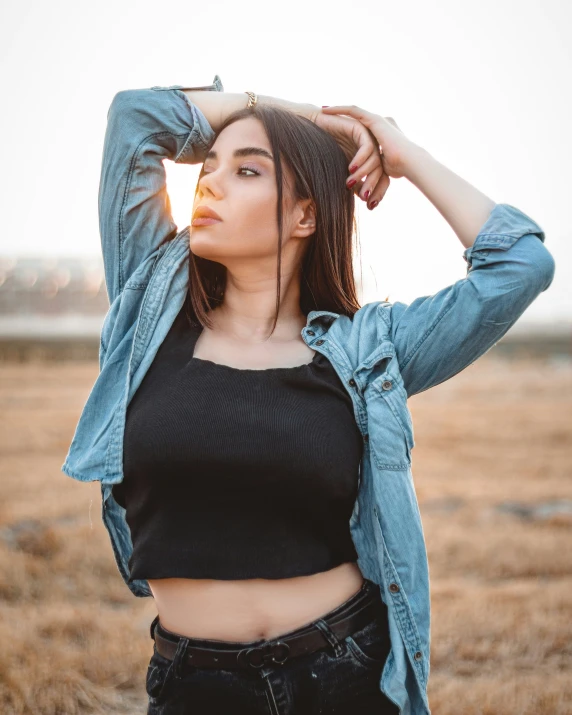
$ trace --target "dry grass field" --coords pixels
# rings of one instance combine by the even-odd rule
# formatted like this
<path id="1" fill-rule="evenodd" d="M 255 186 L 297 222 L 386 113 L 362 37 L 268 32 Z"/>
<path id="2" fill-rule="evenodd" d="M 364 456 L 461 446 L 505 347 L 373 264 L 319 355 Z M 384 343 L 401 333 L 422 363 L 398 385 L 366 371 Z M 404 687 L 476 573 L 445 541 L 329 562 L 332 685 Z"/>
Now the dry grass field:
<path id="1" fill-rule="evenodd" d="M 428 694 L 433 715 L 570 715 L 572 711 L 572 364 L 563 360 L 504 360 L 489 353 L 452 380 L 409 400 L 415 428 L 413 471 L 428 546 L 432 592 L 432 667 Z M 78 416 L 97 373 L 96 363 L 7 363 L 0 364 L 0 473 L 3 497 L 0 508 L 0 712 L 6 715 L 75 715 L 81 713 L 145 713 L 144 676 L 153 647 L 147 628 L 156 612 L 152 599 L 135 599 L 119 577 L 100 514 L 100 484 L 75 482 L 60 471 Z"/>

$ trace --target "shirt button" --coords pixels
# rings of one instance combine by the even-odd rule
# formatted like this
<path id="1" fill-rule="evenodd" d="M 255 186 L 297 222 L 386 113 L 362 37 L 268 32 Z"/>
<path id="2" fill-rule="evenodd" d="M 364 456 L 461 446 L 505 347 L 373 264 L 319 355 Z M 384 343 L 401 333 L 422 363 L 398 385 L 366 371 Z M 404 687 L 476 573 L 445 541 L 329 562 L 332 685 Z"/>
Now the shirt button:
<path id="1" fill-rule="evenodd" d="M 349 380 L 349 385 L 353 387 L 357 386 L 356 385 L 356 383 L 354 379 L 353 378 Z"/>
<path id="2" fill-rule="evenodd" d="M 394 583 L 394 582 L 389 585 L 389 590 L 394 593 L 399 592 L 400 589 L 398 585 L 398 584 Z"/>
<path id="3" fill-rule="evenodd" d="M 414 655 L 414 659 L 416 660 L 420 660 L 423 656 L 422 652 L 421 651 L 417 651 Z"/>
<path id="4" fill-rule="evenodd" d="M 324 343 L 325 341 L 321 339 L 315 342 L 316 345 L 320 345 Z"/>
<path id="5" fill-rule="evenodd" d="M 313 336 L 315 335 L 315 332 L 311 330 L 308 330 L 307 333 L 308 335 Z"/>
<path id="6" fill-rule="evenodd" d="M 392 382 L 388 380 L 387 380 L 382 383 L 382 389 L 387 390 L 391 389 L 392 385 Z"/>

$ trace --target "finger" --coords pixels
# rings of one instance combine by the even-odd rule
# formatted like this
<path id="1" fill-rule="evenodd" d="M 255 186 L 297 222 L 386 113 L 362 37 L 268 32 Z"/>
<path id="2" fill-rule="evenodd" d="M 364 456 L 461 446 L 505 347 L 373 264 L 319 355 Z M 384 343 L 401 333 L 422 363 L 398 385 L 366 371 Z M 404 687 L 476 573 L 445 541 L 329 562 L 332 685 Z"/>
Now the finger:
<path id="1" fill-rule="evenodd" d="M 344 114 L 352 117 L 360 121 L 367 127 L 372 122 L 374 115 L 366 110 L 355 105 L 339 105 L 335 106 L 322 107 L 322 112 L 329 114 Z"/>
<path id="2" fill-rule="evenodd" d="M 360 167 L 354 173 L 350 175 L 346 181 L 346 185 L 350 188 L 348 184 L 352 181 L 360 182 L 365 176 L 366 182 L 370 174 L 376 170 L 379 170 L 377 177 L 378 180 L 383 172 L 383 168 L 381 164 L 381 157 L 375 152 L 370 151 L 370 155 Z M 366 186 L 371 190 L 375 185 L 375 181 L 372 185 L 371 180 Z"/>
<path id="3" fill-rule="evenodd" d="M 384 197 L 389 187 L 390 183 L 390 177 L 384 172 L 381 177 L 379 181 L 373 190 L 368 200 L 368 208 L 375 207 L 375 205 L 378 205 Z"/>
<path id="4" fill-rule="evenodd" d="M 363 182 L 359 193 L 359 197 L 362 201 L 369 202 L 371 201 L 375 190 L 379 183 L 384 173 L 382 167 L 378 167 L 369 172 L 366 178 Z"/>
<path id="5" fill-rule="evenodd" d="M 372 152 L 372 147 L 370 143 L 363 143 L 353 158 L 349 165 L 349 171 L 352 178 L 362 178 L 365 172 L 361 171 L 365 164 L 372 155 L 380 155 L 376 147 L 374 147 Z"/>
<path id="6" fill-rule="evenodd" d="M 358 123 L 361 128 L 356 137 L 355 141 L 360 147 L 358 151 L 349 166 L 350 174 L 354 174 L 369 157 L 373 154 L 379 158 L 381 148 L 376 138 L 371 131 L 371 130 Z"/>
<path id="7" fill-rule="evenodd" d="M 356 154 L 356 159 L 353 160 L 352 165 L 356 165 L 358 168 L 352 173 L 350 175 L 346 181 L 346 185 L 351 188 L 349 185 L 352 180 L 358 182 L 376 169 L 383 171 L 381 162 L 381 158 L 376 149 L 372 150 L 370 146 L 367 152 L 367 156 L 364 161 L 358 162 L 357 158 L 361 153 Z M 370 190 L 374 186 L 369 186 Z"/>
<path id="8" fill-rule="evenodd" d="M 354 187 L 354 192 L 359 199 L 366 202 L 370 199 L 374 190 L 382 176 L 383 172 L 382 168 L 378 167 L 368 173 L 368 175 Z"/>

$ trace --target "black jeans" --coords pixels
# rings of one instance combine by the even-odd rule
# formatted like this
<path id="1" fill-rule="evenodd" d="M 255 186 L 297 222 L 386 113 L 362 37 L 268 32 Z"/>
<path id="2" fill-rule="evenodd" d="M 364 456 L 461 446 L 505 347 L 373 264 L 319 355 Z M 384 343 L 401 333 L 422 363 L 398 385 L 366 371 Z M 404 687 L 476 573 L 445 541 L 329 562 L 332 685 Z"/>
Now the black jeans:
<path id="1" fill-rule="evenodd" d="M 386 607 L 379 594 L 379 586 L 367 579 L 361 590 L 347 601 L 313 622 L 288 634 L 314 627 L 320 630 L 329 644 L 322 649 L 290 659 L 283 663 L 251 670 L 202 668 L 181 663 L 187 644 L 214 648 L 235 648 L 238 642 L 188 638 L 164 629 L 158 621 L 158 630 L 162 636 L 178 642 L 177 653 L 172 661 L 158 653 L 155 646 L 148 668 L 146 684 L 149 705 L 147 715 L 316 715 L 399 715 L 399 708 L 381 692 L 379 685 L 383 668 L 390 651 L 390 641 Z M 369 623 L 340 642 L 325 620 L 342 609 L 366 600 L 376 600 L 380 607 Z M 245 647 L 263 644 L 264 639 L 241 644 Z"/>

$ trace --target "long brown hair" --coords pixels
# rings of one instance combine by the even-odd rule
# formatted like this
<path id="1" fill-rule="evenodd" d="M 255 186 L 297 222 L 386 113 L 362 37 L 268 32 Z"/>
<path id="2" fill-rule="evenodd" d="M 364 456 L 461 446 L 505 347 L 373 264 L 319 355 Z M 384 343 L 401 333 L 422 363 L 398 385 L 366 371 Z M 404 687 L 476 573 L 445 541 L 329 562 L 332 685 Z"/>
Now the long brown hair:
<path id="1" fill-rule="evenodd" d="M 282 161 L 286 162 L 294 178 L 293 191 L 295 200 L 312 198 L 316 208 L 316 229 L 308 244 L 301 266 L 300 309 L 305 316 L 312 310 L 327 310 L 352 317 L 361 307 L 358 301 L 353 269 L 353 235 L 357 236 L 354 193 L 347 189 L 348 161 L 343 151 L 333 137 L 310 120 L 287 109 L 268 105 L 256 105 L 251 108 L 240 109 L 229 115 L 211 141 L 211 147 L 219 133 L 234 122 L 250 117 L 258 118 L 263 125 L 270 143 L 274 159 L 278 199 L 277 204 L 277 218 L 278 232 L 276 310 L 272 332 L 276 327 L 280 302 L 280 288 L 283 218 L 283 191 L 285 186 Z M 186 312 L 190 322 L 213 328 L 207 311 L 223 303 L 226 283 L 226 266 L 198 256 L 189 251 L 189 286 L 186 301 Z M 198 182 L 195 197 L 199 189 Z"/>

